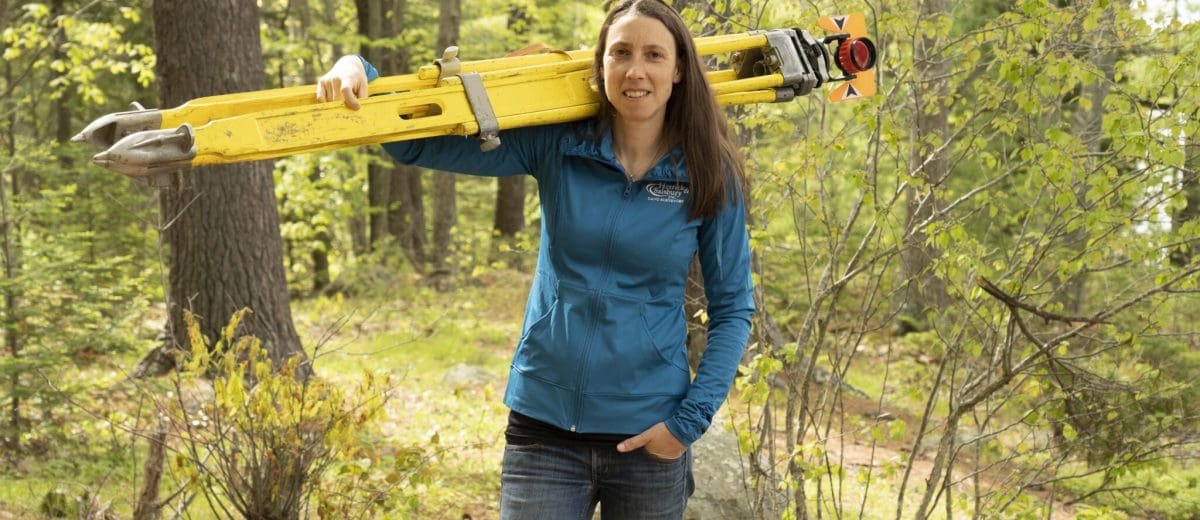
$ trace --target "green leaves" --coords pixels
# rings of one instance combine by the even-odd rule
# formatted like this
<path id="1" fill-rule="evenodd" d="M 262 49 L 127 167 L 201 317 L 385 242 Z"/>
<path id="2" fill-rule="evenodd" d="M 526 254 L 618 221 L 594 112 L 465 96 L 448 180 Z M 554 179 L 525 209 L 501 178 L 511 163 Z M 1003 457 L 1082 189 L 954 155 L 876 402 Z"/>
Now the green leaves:
<path id="1" fill-rule="evenodd" d="M 49 7 L 39 3 L 25 4 L 18 23 L 6 28 L 0 37 L 5 47 L 2 59 L 22 68 L 49 73 L 50 78 L 43 82 L 34 81 L 27 87 L 44 89 L 48 84 L 53 90 L 53 97 L 75 92 L 86 105 L 104 105 L 112 92 L 105 84 L 113 78 L 129 74 L 144 88 L 149 86 L 153 78 L 154 55 L 148 42 L 128 41 L 128 32 L 141 23 L 142 17 L 138 7 L 116 7 L 114 12 L 97 15 L 85 9 L 51 18 Z M 104 19 L 105 14 L 111 14 L 111 18 Z M 92 10 L 101 10 L 93 5 Z"/>
<path id="2" fill-rule="evenodd" d="M 184 446 L 172 461 L 175 468 L 197 485 L 194 489 L 216 503 L 251 517 L 262 511 L 297 511 L 306 506 L 291 499 L 312 494 L 320 510 L 337 517 L 394 512 L 408 478 L 418 471 L 426 452 L 411 450 L 395 457 L 394 469 L 380 468 L 379 457 L 364 435 L 376 428 L 393 383 L 389 376 L 370 372 L 362 374 L 353 387 L 314 377 L 300 380 L 299 356 L 277 361 L 271 359 L 258 338 L 239 336 L 237 330 L 249 312 L 243 309 L 231 317 L 215 346 L 200 334 L 196 316 L 185 314 L 192 349 L 175 390 L 182 393 L 188 380 L 212 377 L 212 392 L 202 397 L 197 408 L 166 405 L 168 423 L 181 432 L 179 442 Z M 382 489 L 389 489 L 390 499 L 370 499 Z"/>

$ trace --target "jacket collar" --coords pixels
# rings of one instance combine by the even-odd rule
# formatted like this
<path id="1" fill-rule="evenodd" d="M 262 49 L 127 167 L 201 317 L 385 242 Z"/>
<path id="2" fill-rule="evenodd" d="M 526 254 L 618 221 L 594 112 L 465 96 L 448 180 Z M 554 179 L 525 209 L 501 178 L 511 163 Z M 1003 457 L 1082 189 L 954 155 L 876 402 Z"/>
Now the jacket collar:
<path id="1" fill-rule="evenodd" d="M 620 170 L 620 166 L 613 150 L 613 139 L 611 127 L 604 128 L 601 134 L 595 139 L 590 137 L 595 133 L 595 121 L 576 127 L 576 135 L 567 137 L 564 149 L 564 154 L 587 158 L 600 161 Z M 681 147 L 675 145 L 641 180 L 665 182 L 688 182 L 687 170 L 683 160 L 684 155 Z"/>

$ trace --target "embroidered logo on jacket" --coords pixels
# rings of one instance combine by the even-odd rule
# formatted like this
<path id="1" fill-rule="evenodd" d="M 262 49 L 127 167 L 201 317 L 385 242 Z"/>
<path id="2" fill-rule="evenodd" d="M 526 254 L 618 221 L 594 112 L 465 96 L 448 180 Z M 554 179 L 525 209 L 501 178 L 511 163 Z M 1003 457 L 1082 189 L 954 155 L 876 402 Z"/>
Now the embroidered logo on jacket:
<path id="1" fill-rule="evenodd" d="M 646 190 L 648 194 L 648 200 L 657 202 L 678 203 L 683 203 L 687 195 L 688 191 L 687 186 L 681 184 L 667 183 L 653 183 L 646 186 Z"/>

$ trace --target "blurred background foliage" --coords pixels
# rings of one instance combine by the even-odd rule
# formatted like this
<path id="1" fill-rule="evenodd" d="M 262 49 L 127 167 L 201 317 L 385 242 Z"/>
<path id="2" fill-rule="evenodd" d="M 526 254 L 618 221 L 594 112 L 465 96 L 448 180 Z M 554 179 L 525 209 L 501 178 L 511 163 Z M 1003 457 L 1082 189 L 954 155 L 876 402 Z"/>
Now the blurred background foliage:
<path id="1" fill-rule="evenodd" d="M 1195 1 L 1117 2 L 1098 0 L 901 0 L 867 3 L 674 0 L 699 36 L 787 26 L 817 30 L 819 15 L 863 11 L 880 53 L 878 97 L 831 106 L 819 93 L 788 103 L 729 110 L 750 167 L 752 235 L 760 309 L 748 354 L 723 426 L 739 438 L 753 515 L 770 519 L 861 513 L 862 517 L 1124 517 L 1194 518 L 1200 514 L 1200 468 L 1194 466 L 1199 372 L 1200 172 L 1200 28 Z M 150 432 L 160 427 L 163 401 L 190 394 L 220 397 L 211 385 L 127 378 L 138 358 L 160 340 L 166 275 L 156 192 L 90 165 L 91 150 L 68 140 L 89 121 L 134 103 L 157 107 L 150 1 L 0 1 L 0 297 L 0 410 L 0 511 L 57 516 L 88 510 L 133 514 Z M 419 250 L 436 231 L 434 173 L 418 172 L 410 199 L 373 199 L 368 165 L 394 167 L 373 149 L 350 149 L 276 160 L 275 181 L 294 317 L 320 377 L 347 383 L 365 368 L 392 371 L 396 381 L 356 391 L 391 397 L 356 439 L 342 428 L 331 445 L 354 454 L 321 466 L 385 488 L 387 496 L 337 502 L 340 512 L 418 517 L 495 516 L 503 408 L 497 403 L 537 245 L 540 221 L 534 189 L 520 194 L 520 232 L 500 231 L 495 180 L 458 177 L 447 270 Z M 341 55 L 371 48 L 417 67 L 438 57 L 439 14 L 446 1 L 258 0 L 267 87 L 309 85 Z M 592 46 L 606 6 L 553 0 L 461 0 L 458 41 L 464 60 L 497 57 L 536 41 L 564 50 Z M 163 503 L 206 517 L 196 495 L 204 464 L 184 460 L 163 480 Z M 496 378 L 471 389 L 447 386 L 441 376 L 459 363 L 480 367 Z M 388 30 L 365 37 L 359 27 L 359 9 L 385 11 Z M 384 234 L 372 231 L 379 218 L 400 218 Z M 173 424 L 188 423 L 187 407 L 171 412 Z M 860 460 L 847 443 L 871 453 Z"/>

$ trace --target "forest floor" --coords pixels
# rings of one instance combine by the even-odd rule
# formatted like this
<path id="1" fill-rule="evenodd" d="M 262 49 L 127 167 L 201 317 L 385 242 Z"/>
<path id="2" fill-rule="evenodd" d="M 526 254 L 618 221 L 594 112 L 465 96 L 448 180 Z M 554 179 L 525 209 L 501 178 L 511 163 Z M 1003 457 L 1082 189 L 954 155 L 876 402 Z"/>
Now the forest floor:
<path id="1" fill-rule="evenodd" d="M 295 304 L 294 316 L 303 341 L 313 347 L 315 369 L 322 377 L 352 383 L 366 370 L 384 370 L 394 375 L 396 382 L 378 433 L 392 452 L 418 453 L 420 461 L 405 482 L 394 490 L 402 507 L 401 518 L 482 520 L 496 517 L 506 409 L 501 403 L 513 341 L 519 333 L 529 276 L 499 270 L 443 294 L 422 286 L 419 280 L 371 295 L 301 300 Z M 120 375 L 138 359 L 135 352 L 126 358 L 112 359 L 90 375 L 96 382 L 90 410 L 74 410 L 63 419 L 90 419 L 91 427 L 75 429 L 88 438 L 74 450 L 48 448 L 43 458 L 29 457 L 0 472 L 0 520 L 38 518 L 39 505 L 50 489 L 64 489 L 70 497 L 96 493 L 121 517 L 128 517 L 135 502 L 146 445 L 135 433 L 148 415 L 146 387 L 132 393 Z M 879 401 L 846 396 L 841 403 L 842 421 L 832 426 L 822 445 L 828 457 L 845 470 L 841 514 L 857 518 L 861 492 L 858 474 L 871 470 L 871 502 L 863 506 L 863 518 L 895 518 L 895 491 L 914 440 L 918 413 L 899 403 L 885 403 L 886 420 L 880 418 Z M 931 467 L 934 449 L 923 449 L 914 463 L 906 494 L 905 511 L 914 511 Z M 1048 515 L 1043 509 L 1038 518 L 1074 518 L 1082 512 L 1057 499 Z M 726 422 L 736 422 L 747 407 L 736 392 L 721 413 Z M 901 421 L 909 425 L 898 435 L 880 434 L 872 425 Z M 215 518 L 198 498 L 189 507 L 188 518 Z M 1003 475 L 983 472 L 979 480 L 983 487 L 1003 486 Z M 969 455 L 956 466 L 956 478 L 962 478 L 973 470 Z M 1027 501 L 1037 510 L 1047 497 L 1027 492 Z M 956 503 L 955 518 L 969 510 L 968 504 Z M 975 483 L 966 480 L 956 484 L 964 488 Z M 1118 513 L 1098 518 L 1126 518 Z M 164 488 L 172 486 L 169 473 Z"/>
<path id="2" fill-rule="evenodd" d="M 906 430 L 901 439 L 890 436 L 875 437 L 868 431 L 861 428 L 848 428 L 842 431 L 833 430 L 825 445 L 831 457 L 847 468 L 853 468 L 854 474 L 869 469 L 876 472 L 887 471 L 886 463 L 898 463 L 911 455 L 913 445 L 916 439 L 916 430 Z M 886 421 L 900 420 L 911 425 L 918 424 L 920 420 L 917 414 L 899 407 L 884 405 L 881 411 L 878 401 L 865 399 L 854 396 L 845 396 L 837 412 L 847 417 L 857 417 L 870 420 L 884 415 Z M 956 461 L 955 472 L 959 479 L 979 471 L 979 486 L 984 489 L 998 489 L 1006 476 L 995 470 L 981 470 L 975 466 L 975 458 L 968 452 L 960 454 Z M 907 501 L 919 501 L 920 497 L 917 490 L 922 488 L 933 468 L 936 447 L 928 446 L 913 460 L 910 481 L 911 494 Z M 1076 518 L 1076 510 L 1060 495 L 1051 502 L 1052 508 L 1047 518 Z M 1039 491 L 1031 491 L 1038 501 L 1045 503 L 1047 499 L 1046 493 Z M 958 485 L 969 486 L 973 482 L 968 480 Z M 936 441 L 938 436 L 934 435 L 927 443 Z"/>

